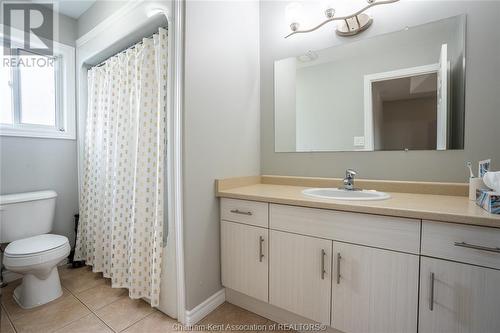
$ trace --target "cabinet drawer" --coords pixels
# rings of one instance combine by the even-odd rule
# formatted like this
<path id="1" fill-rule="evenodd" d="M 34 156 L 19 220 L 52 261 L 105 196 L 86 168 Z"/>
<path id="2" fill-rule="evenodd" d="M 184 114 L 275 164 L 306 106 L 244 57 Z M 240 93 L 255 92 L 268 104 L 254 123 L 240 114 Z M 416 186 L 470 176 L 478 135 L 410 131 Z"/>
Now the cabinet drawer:
<path id="1" fill-rule="evenodd" d="M 233 199 L 223 198 L 221 200 L 221 219 L 224 220 L 238 222 L 251 225 L 263 227 L 268 227 L 268 203 Z"/>
<path id="2" fill-rule="evenodd" d="M 420 220 L 364 214 L 343 212 L 328 210 L 270 204 L 270 229 L 285 231 L 328 239 L 358 244 L 411 253 L 418 254 L 420 246 Z"/>
<path id="3" fill-rule="evenodd" d="M 483 227 L 470 226 L 458 224 L 453 224 L 428 221 L 423 221 L 422 228 L 422 254 L 429 256 L 441 258 L 493 268 L 500 269 L 500 229 Z"/>

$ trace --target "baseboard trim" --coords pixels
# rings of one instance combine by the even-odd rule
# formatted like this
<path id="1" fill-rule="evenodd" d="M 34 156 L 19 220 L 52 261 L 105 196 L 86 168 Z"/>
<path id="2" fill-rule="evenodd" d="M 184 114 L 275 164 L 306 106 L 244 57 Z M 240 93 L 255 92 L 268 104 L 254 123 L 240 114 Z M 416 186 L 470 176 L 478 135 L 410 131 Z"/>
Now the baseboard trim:
<path id="1" fill-rule="evenodd" d="M 186 310 L 185 315 L 185 325 L 189 326 L 194 325 L 206 316 L 213 311 L 219 306 L 225 302 L 225 289 L 223 288 L 214 294 L 191 310 Z"/>

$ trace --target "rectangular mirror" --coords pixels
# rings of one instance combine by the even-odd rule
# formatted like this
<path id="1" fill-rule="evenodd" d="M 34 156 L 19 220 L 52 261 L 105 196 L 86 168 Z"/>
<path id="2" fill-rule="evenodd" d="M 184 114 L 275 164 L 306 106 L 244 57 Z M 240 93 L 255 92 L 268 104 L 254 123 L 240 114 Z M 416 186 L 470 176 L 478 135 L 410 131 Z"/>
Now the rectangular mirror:
<path id="1" fill-rule="evenodd" d="M 465 48 L 466 18 L 464 14 L 442 20 L 317 51 L 309 51 L 302 55 L 276 61 L 274 65 L 275 95 L 275 152 L 350 151 L 431 150 L 464 149 L 465 87 Z"/>

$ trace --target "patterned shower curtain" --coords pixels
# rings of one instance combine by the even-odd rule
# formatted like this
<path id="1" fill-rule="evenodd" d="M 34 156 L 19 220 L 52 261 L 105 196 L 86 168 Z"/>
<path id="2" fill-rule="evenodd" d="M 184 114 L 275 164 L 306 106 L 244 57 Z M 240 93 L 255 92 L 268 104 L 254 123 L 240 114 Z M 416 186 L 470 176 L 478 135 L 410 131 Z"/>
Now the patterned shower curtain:
<path id="1" fill-rule="evenodd" d="M 146 38 L 134 47 L 107 60 L 102 67 L 93 67 L 88 73 L 88 109 L 85 139 L 83 181 L 80 197 L 80 219 L 74 260 L 85 260 L 88 265 L 93 265 L 93 272 L 102 272 L 104 276 L 110 278 L 113 287 L 128 289 L 130 298 L 149 298 L 152 306 L 158 306 L 159 300 L 164 210 L 164 175 L 166 148 L 167 48 L 167 30 L 162 29 L 151 38 Z"/>

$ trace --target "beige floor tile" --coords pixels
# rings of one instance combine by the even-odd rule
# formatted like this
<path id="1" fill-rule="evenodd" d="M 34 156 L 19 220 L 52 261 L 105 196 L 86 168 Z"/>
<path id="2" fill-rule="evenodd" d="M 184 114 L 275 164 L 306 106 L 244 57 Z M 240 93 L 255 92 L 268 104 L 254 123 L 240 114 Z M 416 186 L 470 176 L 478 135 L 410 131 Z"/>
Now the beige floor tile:
<path id="1" fill-rule="evenodd" d="M 31 332 L 35 332 L 39 333 L 46 332 L 52 332 L 65 326 L 76 320 L 80 319 L 91 312 L 79 301 L 72 295 L 67 290 L 65 295 L 56 301 L 44 305 L 30 310 L 16 318 L 11 318 L 14 326 L 18 333 Z"/>
<path id="2" fill-rule="evenodd" d="M 160 333 L 181 332 L 177 329 L 175 329 L 174 325 L 178 324 L 177 321 L 158 311 L 154 312 L 123 331 L 125 333 L 142 333 L 146 332 L 151 333 Z"/>
<path id="3" fill-rule="evenodd" d="M 2 306 L 4 307 L 7 312 L 12 317 L 15 312 L 16 308 L 19 308 L 12 297 L 14 289 L 20 284 L 22 280 L 20 279 L 18 280 L 12 281 L 8 283 L 8 285 L 1 289 L 2 294 L 1 301 Z"/>
<path id="4" fill-rule="evenodd" d="M 107 280 L 105 284 L 100 285 L 76 294 L 76 297 L 92 310 L 96 310 L 101 308 L 107 305 L 112 303 L 117 300 L 122 296 L 127 296 L 127 290 L 122 288 L 112 288 L 109 280 Z"/>
<path id="5" fill-rule="evenodd" d="M 115 331 L 120 331 L 130 326 L 154 311 L 154 309 L 147 303 L 141 300 L 133 300 L 123 295 L 120 299 L 100 309 L 95 311 L 96 315 Z"/>
<path id="6" fill-rule="evenodd" d="M 103 278 L 101 273 L 93 273 L 91 266 L 86 266 L 79 268 L 74 269 L 67 266 L 65 267 L 60 267 L 59 269 L 61 282 L 63 286 L 73 293 L 79 293 L 89 289 L 97 286 L 106 284 L 106 279 Z"/>
<path id="7" fill-rule="evenodd" d="M 78 274 L 78 272 L 89 270 L 91 270 L 91 266 L 84 265 L 84 266 L 77 268 L 73 268 L 71 264 L 68 264 L 64 265 L 58 266 L 58 271 L 60 276 L 74 274 Z"/>
<path id="8" fill-rule="evenodd" d="M 78 320 L 77 320 L 66 326 L 57 331 L 57 333 L 112 333 L 113 331 L 102 322 L 98 317 L 93 314 L 90 314 Z"/>
<path id="9" fill-rule="evenodd" d="M 224 303 L 206 317 L 200 321 L 199 325 L 252 325 L 251 329 L 247 330 L 240 326 L 237 327 L 238 331 L 242 332 L 259 331 L 261 327 L 266 324 L 268 320 L 265 318 L 229 303 Z M 207 330 L 230 331 L 219 327 L 207 326 Z"/>
<path id="10" fill-rule="evenodd" d="M 15 331 L 7 315 L 2 306 L 0 306 L 0 332 L 3 333 L 15 333 Z"/>

